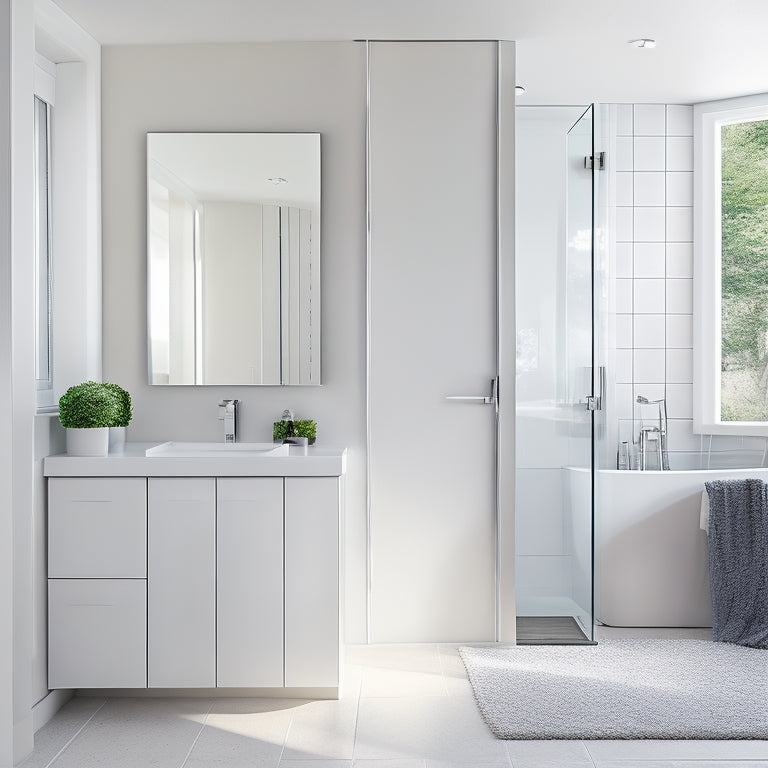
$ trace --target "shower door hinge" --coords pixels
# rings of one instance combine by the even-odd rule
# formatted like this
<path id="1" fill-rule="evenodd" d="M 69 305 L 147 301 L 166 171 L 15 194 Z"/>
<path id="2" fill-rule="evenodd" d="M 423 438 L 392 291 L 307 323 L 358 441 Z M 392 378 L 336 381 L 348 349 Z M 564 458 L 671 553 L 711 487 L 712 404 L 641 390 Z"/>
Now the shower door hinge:
<path id="1" fill-rule="evenodd" d="M 599 397 L 595 396 L 586 396 L 586 409 L 589 411 L 595 411 L 600 410 L 601 406 L 601 401 Z"/>
<path id="2" fill-rule="evenodd" d="M 604 151 L 597 154 L 597 170 L 605 170 L 605 158 L 606 154 Z M 590 170 L 595 169 L 594 156 L 585 156 L 584 161 L 584 168 Z"/>

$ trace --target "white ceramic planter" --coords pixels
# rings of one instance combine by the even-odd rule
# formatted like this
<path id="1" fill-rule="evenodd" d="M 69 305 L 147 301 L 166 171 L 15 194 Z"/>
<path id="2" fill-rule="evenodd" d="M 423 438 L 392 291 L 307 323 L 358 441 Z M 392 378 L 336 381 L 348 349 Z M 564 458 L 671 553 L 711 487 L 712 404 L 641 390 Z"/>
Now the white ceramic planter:
<path id="1" fill-rule="evenodd" d="M 121 454 L 124 452 L 126 440 L 126 426 L 121 426 L 119 427 L 109 427 L 109 433 L 108 448 L 109 454 Z"/>
<path id="2" fill-rule="evenodd" d="M 66 436 L 67 454 L 71 456 L 105 456 L 108 454 L 109 442 L 109 427 L 101 428 L 66 428 Z"/>

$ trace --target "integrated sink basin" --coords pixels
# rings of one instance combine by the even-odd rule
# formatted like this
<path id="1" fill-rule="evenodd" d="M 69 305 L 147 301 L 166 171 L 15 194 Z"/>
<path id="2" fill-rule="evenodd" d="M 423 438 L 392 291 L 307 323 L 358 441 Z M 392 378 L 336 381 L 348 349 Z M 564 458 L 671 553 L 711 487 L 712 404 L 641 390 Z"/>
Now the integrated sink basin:
<path id="1" fill-rule="evenodd" d="M 290 455 L 288 445 L 271 443 L 178 442 L 171 441 L 152 446 L 145 451 L 146 457 L 191 458 L 239 458 L 262 457 L 285 457 Z"/>

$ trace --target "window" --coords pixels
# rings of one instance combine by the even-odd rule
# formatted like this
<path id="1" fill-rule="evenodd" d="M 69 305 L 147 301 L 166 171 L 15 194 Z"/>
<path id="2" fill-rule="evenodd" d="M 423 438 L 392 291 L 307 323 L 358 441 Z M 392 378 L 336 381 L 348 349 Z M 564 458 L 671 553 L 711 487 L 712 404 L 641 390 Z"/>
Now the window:
<path id="1" fill-rule="evenodd" d="M 35 299 L 36 353 L 35 357 L 36 403 L 39 411 L 54 407 L 53 367 L 52 265 L 51 188 L 51 133 L 53 113 L 52 100 L 52 88 L 48 87 L 47 100 L 38 95 L 34 95 L 35 209 L 35 276 L 36 280 Z"/>
<path id="2" fill-rule="evenodd" d="M 700 105 L 696 106 L 696 187 L 695 281 L 696 285 L 694 356 L 694 429 L 698 432 L 720 434 L 768 434 L 768 95 Z"/>

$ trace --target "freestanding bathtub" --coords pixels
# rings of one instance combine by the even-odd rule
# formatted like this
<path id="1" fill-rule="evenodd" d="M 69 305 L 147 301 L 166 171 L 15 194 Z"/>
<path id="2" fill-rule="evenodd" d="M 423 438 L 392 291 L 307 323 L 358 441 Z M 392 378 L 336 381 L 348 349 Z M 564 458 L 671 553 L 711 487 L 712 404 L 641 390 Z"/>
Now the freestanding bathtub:
<path id="1" fill-rule="evenodd" d="M 707 533 L 700 527 L 701 497 L 706 480 L 756 477 L 768 481 L 768 468 L 755 469 L 688 471 L 632 471 L 602 470 L 598 472 L 595 520 L 595 611 L 597 620 L 610 626 L 667 627 L 707 627 L 712 625 L 709 580 Z M 584 482 L 588 476 L 582 471 Z"/>

